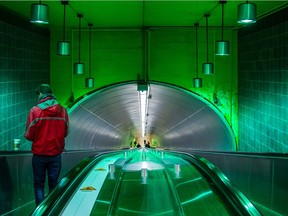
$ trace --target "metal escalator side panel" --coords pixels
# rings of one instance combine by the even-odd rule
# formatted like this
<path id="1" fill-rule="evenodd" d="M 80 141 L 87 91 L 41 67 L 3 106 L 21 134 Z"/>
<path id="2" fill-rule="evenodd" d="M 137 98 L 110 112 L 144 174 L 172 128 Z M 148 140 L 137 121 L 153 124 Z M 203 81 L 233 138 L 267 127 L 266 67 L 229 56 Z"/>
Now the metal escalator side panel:
<path id="1" fill-rule="evenodd" d="M 229 204 L 233 207 L 237 214 L 243 216 L 258 216 L 262 215 L 261 213 L 243 193 L 236 187 L 232 183 L 217 167 L 204 158 L 197 156 L 192 155 L 184 152 L 168 152 L 174 155 L 180 156 L 188 161 L 192 164 L 196 166 L 199 171 L 205 175 L 208 180 L 212 182 L 217 188 L 221 193 Z"/>
<path id="2" fill-rule="evenodd" d="M 50 192 L 40 204 L 36 208 L 31 214 L 31 216 L 36 216 L 40 215 L 42 216 L 55 215 L 59 215 L 64 206 L 68 203 L 70 198 L 78 186 L 89 172 L 102 157 L 105 157 L 106 154 L 119 154 L 119 152 L 109 153 L 111 152 L 105 152 L 96 155 L 93 157 L 85 158 L 78 164 L 60 180 L 58 184 L 53 191 Z"/>

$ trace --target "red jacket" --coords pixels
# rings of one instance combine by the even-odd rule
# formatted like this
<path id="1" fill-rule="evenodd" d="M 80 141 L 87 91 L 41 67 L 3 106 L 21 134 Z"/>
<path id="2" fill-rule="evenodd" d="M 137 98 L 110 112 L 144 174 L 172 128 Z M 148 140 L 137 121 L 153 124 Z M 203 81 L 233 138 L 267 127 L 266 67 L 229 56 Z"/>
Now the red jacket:
<path id="1" fill-rule="evenodd" d="M 42 155 L 53 156 L 62 153 L 64 149 L 65 145 L 65 137 L 67 136 L 69 128 L 69 123 L 67 111 L 58 103 L 53 95 L 43 95 L 35 106 L 31 109 L 27 120 L 25 138 L 33 142 L 32 145 L 32 153 L 36 155 Z"/>

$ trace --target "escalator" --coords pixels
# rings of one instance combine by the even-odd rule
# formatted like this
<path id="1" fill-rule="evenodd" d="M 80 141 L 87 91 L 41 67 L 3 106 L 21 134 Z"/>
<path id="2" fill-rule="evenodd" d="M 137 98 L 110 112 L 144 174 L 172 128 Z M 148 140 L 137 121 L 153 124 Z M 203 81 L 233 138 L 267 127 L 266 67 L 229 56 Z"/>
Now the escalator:
<path id="1" fill-rule="evenodd" d="M 228 215 L 262 215 L 246 197 L 243 193 L 233 186 L 229 180 L 212 164 L 203 158 L 183 153 L 163 151 L 158 151 L 151 149 L 141 148 L 129 150 L 105 153 L 93 158 L 87 158 L 80 163 L 63 178 L 58 185 L 34 211 L 31 215 L 78 215 L 84 216 L 88 215 L 95 216 L 162 216 L 219 215 L 223 216 Z"/>

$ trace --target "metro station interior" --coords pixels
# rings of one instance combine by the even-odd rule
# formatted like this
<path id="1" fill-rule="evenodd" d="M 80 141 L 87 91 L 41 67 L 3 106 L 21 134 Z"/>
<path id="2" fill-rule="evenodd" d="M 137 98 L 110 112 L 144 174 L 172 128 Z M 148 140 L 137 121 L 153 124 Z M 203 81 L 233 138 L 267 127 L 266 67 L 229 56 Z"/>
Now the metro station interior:
<path id="1" fill-rule="evenodd" d="M 200 1 L 158 1 L 154 0 L 108 1 L 49 0 L 43 1 L 0 1 L 0 39 L 1 43 L 0 60 L 0 165 L 1 169 L 0 190 L 0 215 L 117 215 L 132 216 L 183 215 L 288 215 L 287 203 L 288 179 L 288 6 L 287 0 L 267 1 L 214 0 Z M 62 155 L 62 168 L 58 185 L 36 209 L 34 200 L 31 143 L 24 138 L 27 115 L 37 101 L 34 89 L 42 83 L 50 84 L 56 98 L 68 111 L 70 123 L 64 151 Z M 245 15 L 249 16 L 250 20 L 239 21 Z M 144 147 L 144 141 L 151 143 L 149 148 Z"/>

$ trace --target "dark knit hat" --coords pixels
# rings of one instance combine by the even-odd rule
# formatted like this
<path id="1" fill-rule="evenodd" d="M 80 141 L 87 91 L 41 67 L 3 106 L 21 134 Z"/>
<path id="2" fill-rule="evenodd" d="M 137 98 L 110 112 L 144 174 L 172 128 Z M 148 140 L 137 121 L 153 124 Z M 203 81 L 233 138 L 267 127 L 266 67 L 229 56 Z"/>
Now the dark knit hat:
<path id="1" fill-rule="evenodd" d="M 36 91 L 36 95 L 40 95 L 40 93 L 45 94 L 52 94 L 52 90 L 50 86 L 47 84 L 41 84 L 41 85 L 37 87 Z"/>

